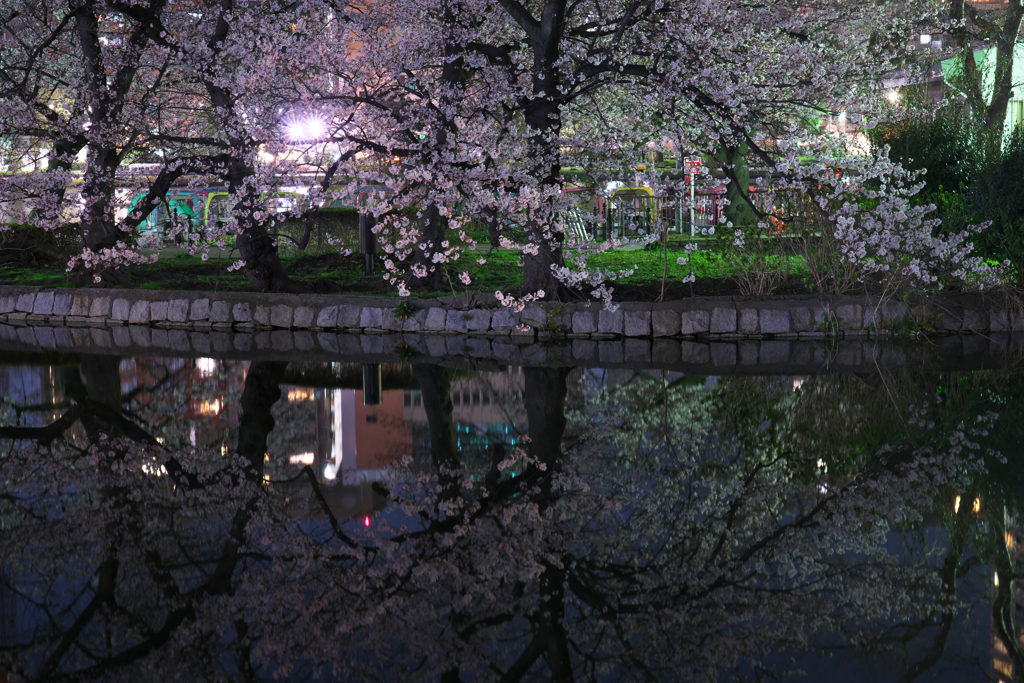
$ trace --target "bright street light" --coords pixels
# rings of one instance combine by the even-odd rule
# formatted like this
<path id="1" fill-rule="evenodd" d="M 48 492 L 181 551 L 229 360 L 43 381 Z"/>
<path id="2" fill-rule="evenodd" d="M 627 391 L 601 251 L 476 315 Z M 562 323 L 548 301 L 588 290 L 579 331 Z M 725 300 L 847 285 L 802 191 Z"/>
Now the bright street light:
<path id="1" fill-rule="evenodd" d="M 287 125 L 287 135 L 293 141 L 297 142 L 301 141 L 310 142 L 323 138 L 326 132 L 326 127 L 323 121 L 316 117 L 311 117 L 305 119 L 295 120 Z"/>

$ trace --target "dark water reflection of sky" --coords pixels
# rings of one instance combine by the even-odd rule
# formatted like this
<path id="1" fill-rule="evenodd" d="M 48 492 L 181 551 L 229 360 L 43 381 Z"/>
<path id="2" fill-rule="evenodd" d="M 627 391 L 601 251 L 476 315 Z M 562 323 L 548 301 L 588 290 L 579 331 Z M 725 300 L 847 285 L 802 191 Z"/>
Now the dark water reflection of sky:
<path id="1" fill-rule="evenodd" d="M 861 375 L 696 377 L 677 372 L 515 367 L 481 373 L 413 362 L 388 365 L 86 356 L 0 367 L 0 680 L 310 680 L 707 680 L 918 681 L 1014 680 L 1024 664 L 1016 568 L 1020 558 L 1022 375 L 1010 370 Z"/>

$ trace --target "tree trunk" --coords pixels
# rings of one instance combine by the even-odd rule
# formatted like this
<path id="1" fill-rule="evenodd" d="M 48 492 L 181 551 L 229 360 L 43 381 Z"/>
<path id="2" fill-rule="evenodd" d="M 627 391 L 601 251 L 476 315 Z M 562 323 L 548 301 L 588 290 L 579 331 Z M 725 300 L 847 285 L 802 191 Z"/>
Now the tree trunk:
<path id="1" fill-rule="evenodd" d="M 721 165 L 730 167 L 730 181 L 726 186 L 726 197 L 729 202 L 724 211 L 726 217 L 736 228 L 749 227 L 757 222 L 747 197 L 749 192 L 750 180 L 750 173 L 745 159 L 749 149 L 746 143 L 742 143 L 737 147 L 729 147 L 721 145 L 715 155 L 715 160 Z"/>
<path id="2" fill-rule="evenodd" d="M 533 61 L 532 98 L 525 108 L 525 124 L 535 133 L 530 140 L 530 157 L 533 172 L 540 189 L 561 188 L 559 136 L 561 128 L 561 111 L 556 98 L 561 85 L 556 64 L 560 57 L 561 40 L 564 27 L 566 4 L 563 0 L 545 2 L 540 21 L 536 24 L 524 26 L 532 39 Z M 552 272 L 552 267 L 564 266 L 562 247 L 565 235 L 555 229 L 556 216 L 553 211 L 527 220 L 526 229 L 527 239 L 539 249 L 536 255 L 524 254 L 523 290 L 528 293 L 544 290 L 546 299 L 558 299 L 563 286 Z"/>
<path id="3" fill-rule="evenodd" d="M 438 206 L 434 203 L 430 203 L 423 211 L 420 228 L 421 232 L 420 243 L 429 245 L 427 249 L 417 249 L 415 262 L 425 269 L 427 275 L 422 278 L 414 278 L 411 283 L 415 288 L 428 291 L 444 291 L 451 287 L 444 263 L 434 263 L 433 254 L 441 250 L 441 243 L 445 238 L 445 233 L 448 227 L 448 221 L 440 212 Z"/>

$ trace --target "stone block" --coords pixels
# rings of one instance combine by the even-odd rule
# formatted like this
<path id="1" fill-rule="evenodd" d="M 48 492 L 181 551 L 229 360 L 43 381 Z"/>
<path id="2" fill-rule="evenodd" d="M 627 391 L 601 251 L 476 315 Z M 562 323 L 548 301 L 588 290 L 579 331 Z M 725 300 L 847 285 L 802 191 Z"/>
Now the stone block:
<path id="1" fill-rule="evenodd" d="M 360 321 L 362 314 L 362 307 L 357 305 L 345 304 L 338 307 L 337 327 L 340 328 L 352 329 L 360 327 Z"/>
<path id="2" fill-rule="evenodd" d="M 710 355 L 712 364 L 716 366 L 732 366 L 736 365 L 737 359 L 737 351 L 736 344 L 732 343 L 724 343 L 714 342 L 710 344 Z"/>
<path id="3" fill-rule="evenodd" d="M 232 317 L 231 306 L 228 302 L 222 301 L 215 301 L 211 304 L 209 318 L 210 322 L 215 324 L 220 323 L 228 323 L 232 322 Z"/>
<path id="4" fill-rule="evenodd" d="M 294 347 L 294 341 L 290 330 L 275 330 L 270 333 L 271 339 L 271 348 L 277 352 L 290 352 Z"/>
<path id="5" fill-rule="evenodd" d="M 366 307 L 362 309 L 359 319 L 359 327 L 364 329 L 371 328 L 381 328 L 383 323 L 383 309 L 378 307 Z"/>
<path id="6" fill-rule="evenodd" d="M 572 320 L 571 329 L 573 334 L 591 334 L 597 331 L 597 316 L 594 311 L 587 310 L 585 311 L 577 311 L 572 314 Z"/>
<path id="7" fill-rule="evenodd" d="M 753 308 L 744 308 L 738 310 L 738 323 L 737 328 L 739 333 L 751 335 L 759 333 L 758 320 L 758 310 Z"/>
<path id="8" fill-rule="evenodd" d="M 520 322 L 533 328 L 543 328 L 547 326 L 548 322 L 548 313 L 546 308 L 538 304 L 529 304 L 520 314 Z"/>
<path id="9" fill-rule="evenodd" d="M 737 329 L 737 311 L 733 308 L 725 308 L 717 307 L 712 309 L 711 313 L 709 331 L 713 334 L 729 334 L 736 333 Z"/>
<path id="10" fill-rule="evenodd" d="M 14 311 L 30 313 L 33 311 L 36 295 L 35 293 L 27 293 L 19 295 Z"/>
<path id="11" fill-rule="evenodd" d="M 597 342 L 585 339 L 575 339 L 572 344 L 572 352 L 574 359 L 582 361 L 589 361 L 593 359 L 597 351 Z"/>
<path id="12" fill-rule="evenodd" d="M 645 337 L 651 335 L 651 311 L 625 311 L 623 317 L 623 333 L 628 337 Z"/>
<path id="13" fill-rule="evenodd" d="M 186 322 L 188 317 L 189 309 L 190 305 L 188 299 L 176 299 L 169 302 L 167 310 L 167 320 L 171 322 Z"/>
<path id="14" fill-rule="evenodd" d="M 67 314 L 67 315 L 78 316 L 89 316 L 89 306 L 90 302 L 88 296 L 80 294 L 74 294 L 72 300 L 71 307 Z"/>
<path id="15" fill-rule="evenodd" d="M 624 312 L 620 309 L 613 311 L 603 309 L 599 311 L 598 320 L 598 332 L 604 334 L 613 334 L 622 335 L 624 328 Z"/>
<path id="16" fill-rule="evenodd" d="M 886 303 L 882 307 L 882 320 L 886 326 L 892 326 L 893 324 L 900 323 L 908 319 L 910 315 L 910 309 L 904 302 L 895 302 L 891 301 Z"/>
<path id="17" fill-rule="evenodd" d="M 623 341 L 602 341 L 598 342 L 598 355 L 600 363 L 609 363 L 622 364 L 624 357 Z"/>
<path id="18" fill-rule="evenodd" d="M 813 320 L 812 313 L 810 308 L 801 306 L 793 308 L 790 312 L 790 324 L 792 332 L 806 332 L 813 330 Z"/>
<path id="19" fill-rule="evenodd" d="M 111 319 L 118 321 L 129 321 L 131 305 L 127 299 L 119 298 L 115 299 L 111 307 Z"/>
<path id="20" fill-rule="evenodd" d="M 404 329 L 405 321 L 397 318 L 394 313 L 393 309 L 383 309 L 382 320 L 382 329 L 390 331 L 401 331 Z"/>
<path id="21" fill-rule="evenodd" d="M 210 319 L 210 300 L 207 298 L 196 299 L 190 306 L 189 320 L 196 321 L 204 321 Z"/>
<path id="22" fill-rule="evenodd" d="M 110 297 L 105 296 L 101 296 L 95 298 L 92 302 L 90 308 L 89 316 L 94 317 L 107 318 L 110 314 L 111 306 L 110 301 Z"/>
<path id="23" fill-rule="evenodd" d="M 682 363 L 697 365 L 704 365 L 710 363 L 710 351 L 709 344 L 685 340 L 680 343 L 680 359 Z"/>
<path id="24" fill-rule="evenodd" d="M 681 333 L 681 316 L 679 312 L 671 309 L 659 309 L 651 312 L 651 321 L 652 333 L 654 337 L 673 337 Z"/>
<path id="25" fill-rule="evenodd" d="M 841 330 L 859 330 L 863 329 L 863 306 L 859 304 L 846 304 L 836 307 L 836 315 L 840 322 Z"/>
<path id="26" fill-rule="evenodd" d="M 448 310 L 440 307 L 433 307 L 428 310 L 423 326 L 423 331 L 437 332 L 445 330 Z"/>
<path id="27" fill-rule="evenodd" d="M 313 326 L 315 312 L 312 307 L 303 306 L 294 308 L 293 315 L 292 325 L 297 328 L 307 329 Z"/>
<path id="28" fill-rule="evenodd" d="M 989 329 L 989 317 L 985 311 L 974 308 L 965 308 L 963 312 L 963 329 L 978 332 L 984 331 Z"/>
<path id="29" fill-rule="evenodd" d="M 32 327 L 23 326 L 25 327 L 18 327 L 16 333 L 18 340 L 23 344 L 31 346 L 35 346 L 38 343 Z"/>
<path id="30" fill-rule="evenodd" d="M 292 325 L 293 312 L 292 307 L 281 304 L 271 306 L 270 313 L 270 326 L 278 328 L 290 328 Z"/>
<path id="31" fill-rule="evenodd" d="M 760 312 L 760 330 L 762 334 L 786 334 L 790 332 L 790 316 L 789 311 L 777 309 L 762 309 Z"/>
<path id="32" fill-rule="evenodd" d="M 270 308 L 266 306 L 257 305 L 253 314 L 253 321 L 257 324 L 263 326 L 270 326 Z"/>
<path id="33" fill-rule="evenodd" d="M 128 320 L 129 324 L 148 324 L 150 320 L 150 303 L 144 299 L 133 303 L 130 308 Z"/>
<path id="34" fill-rule="evenodd" d="M 129 330 L 133 344 L 142 347 L 148 347 L 152 344 L 151 331 L 149 327 L 141 326 L 129 326 Z"/>
<path id="35" fill-rule="evenodd" d="M 154 322 L 158 322 L 167 320 L 168 306 L 168 302 L 164 301 L 150 303 L 149 312 L 150 321 Z"/>
<path id="36" fill-rule="evenodd" d="M 5 314 L 13 312 L 17 303 L 17 297 L 13 296 L 0 297 L 0 314 Z"/>
<path id="37" fill-rule="evenodd" d="M 940 330 L 955 331 L 959 331 L 963 329 L 964 317 L 964 313 L 962 308 L 958 306 L 950 307 L 941 317 L 939 328 Z"/>
<path id="38" fill-rule="evenodd" d="M 706 333 L 710 331 L 711 325 L 711 313 L 704 310 L 694 310 L 683 312 L 680 317 L 680 332 L 684 335 L 693 335 Z M 735 311 L 733 310 L 733 315 L 732 324 L 735 331 Z M 728 310 L 726 309 L 714 309 L 717 310 Z"/>
<path id="39" fill-rule="evenodd" d="M 235 322 L 248 323 L 253 321 L 253 315 L 249 303 L 237 303 L 232 308 L 232 320 Z"/>
<path id="40" fill-rule="evenodd" d="M 655 338 L 652 343 L 651 355 L 652 363 L 660 367 L 673 366 L 679 363 L 680 359 L 680 344 L 677 340 L 665 338 Z"/>
<path id="41" fill-rule="evenodd" d="M 503 307 L 494 312 L 491 319 L 491 329 L 496 332 L 506 334 L 512 331 L 519 323 L 519 313 L 510 308 Z"/>
<path id="42" fill-rule="evenodd" d="M 463 333 L 467 332 L 467 323 L 470 316 L 466 311 L 453 309 L 447 311 L 445 326 L 445 330 L 449 333 Z"/>
<path id="43" fill-rule="evenodd" d="M 404 322 L 403 327 L 403 331 L 408 332 L 419 332 L 423 330 L 427 314 L 427 309 L 418 309 L 415 313 L 407 318 Z"/>
<path id="44" fill-rule="evenodd" d="M 33 308 L 32 313 L 36 315 L 53 315 L 54 297 L 54 292 L 50 291 L 40 293 L 36 296 Z"/>
<path id="45" fill-rule="evenodd" d="M 470 317 L 466 322 L 466 329 L 470 332 L 485 332 L 489 330 L 491 325 L 491 311 L 482 309 L 475 309 L 468 312 Z"/>
<path id="46" fill-rule="evenodd" d="M 1009 329 L 1015 332 L 1019 332 L 1024 331 L 1024 312 L 1016 310 L 1011 310 L 1009 313 Z"/>
<path id="47" fill-rule="evenodd" d="M 329 306 L 329 307 L 322 308 L 317 317 L 316 326 L 322 328 L 334 328 L 337 324 L 339 306 Z"/>
<path id="48" fill-rule="evenodd" d="M 761 364 L 778 364 L 785 363 L 789 360 L 790 348 L 790 343 L 787 341 L 774 341 L 770 340 L 761 342 L 759 358 Z"/>
<path id="49" fill-rule="evenodd" d="M 313 336 L 309 331 L 303 330 L 299 330 L 292 333 L 294 343 L 297 350 L 305 352 L 313 350 L 316 345 Z"/>
<path id="50" fill-rule="evenodd" d="M 991 309 L 989 312 L 989 329 L 994 332 L 1001 332 L 1006 331 L 1009 327 L 1008 315 L 1006 309 Z"/>
<path id="51" fill-rule="evenodd" d="M 68 293 L 56 293 L 54 299 L 52 314 L 55 315 L 68 315 L 71 308 L 72 300 L 72 295 Z M 0 312 L 3 312 L 1 307 Z"/>
<path id="52" fill-rule="evenodd" d="M 207 355 L 211 353 L 212 347 L 210 334 L 203 332 L 191 332 L 189 335 L 191 343 L 193 349 L 199 353 Z"/>

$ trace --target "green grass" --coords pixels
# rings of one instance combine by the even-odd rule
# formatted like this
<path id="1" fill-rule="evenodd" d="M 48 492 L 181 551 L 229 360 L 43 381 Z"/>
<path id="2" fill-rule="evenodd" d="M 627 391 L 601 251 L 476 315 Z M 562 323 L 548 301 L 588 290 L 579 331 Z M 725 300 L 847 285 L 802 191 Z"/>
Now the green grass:
<path id="1" fill-rule="evenodd" d="M 589 267 L 618 271 L 636 267 L 633 275 L 611 284 L 620 295 L 641 300 L 659 296 L 667 256 L 666 296 L 689 296 L 692 288 L 683 286 L 682 279 L 690 273 L 690 267 L 677 264 L 676 260 L 686 252 L 671 243 L 666 255 L 660 249 L 611 251 L 590 256 Z M 209 260 L 179 254 L 150 265 L 141 266 L 128 270 L 140 289 L 247 291 L 250 285 L 244 271 L 226 272 L 231 260 Z M 522 254 L 505 251 L 487 252 L 487 247 L 482 246 L 474 251 L 465 251 L 460 259 L 449 266 L 450 286 L 439 292 L 416 292 L 417 297 L 435 297 L 470 291 L 488 294 L 498 290 L 505 292 L 518 291 L 522 284 Z M 358 253 L 348 257 L 284 254 L 281 259 L 285 271 L 296 280 L 308 282 L 327 281 L 331 283 L 330 290 L 350 294 L 398 296 L 396 289 L 382 280 L 383 266 L 377 265 L 377 276 L 362 276 L 362 258 Z M 727 255 L 714 250 L 710 243 L 690 256 L 693 272 L 698 281 L 717 283 L 711 289 L 698 287 L 695 293 L 728 293 L 725 279 L 736 274 L 736 266 Z M 0 283 L 45 286 L 75 286 L 60 263 L 46 267 L 0 266 Z M 801 265 L 796 257 L 789 257 L 789 269 L 798 273 Z M 472 282 L 467 288 L 459 279 L 459 272 L 468 272 Z M 480 258 L 486 259 L 486 264 L 477 263 Z"/>

